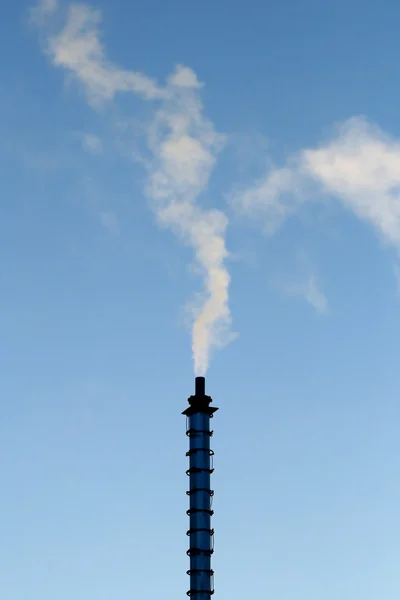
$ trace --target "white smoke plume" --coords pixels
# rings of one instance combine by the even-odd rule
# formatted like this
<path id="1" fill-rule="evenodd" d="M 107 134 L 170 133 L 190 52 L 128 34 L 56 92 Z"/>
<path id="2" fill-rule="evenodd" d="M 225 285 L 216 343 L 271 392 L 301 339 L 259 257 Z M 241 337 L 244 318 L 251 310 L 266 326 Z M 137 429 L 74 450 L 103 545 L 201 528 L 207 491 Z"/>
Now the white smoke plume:
<path id="1" fill-rule="evenodd" d="M 211 123 L 203 116 L 202 107 L 198 94 L 199 84 L 195 75 L 189 68 L 178 67 L 167 83 L 168 99 L 157 113 L 150 129 L 149 144 L 154 160 L 150 167 L 147 191 L 160 223 L 168 226 L 188 243 L 195 251 L 196 262 L 205 277 L 205 299 L 196 316 L 193 327 L 193 352 L 196 374 L 204 374 L 208 365 L 210 348 L 226 344 L 230 340 L 229 328 L 231 320 L 228 304 L 229 275 L 224 263 L 228 255 L 225 243 L 225 233 L 228 223 L 227 217 L 219 210 L 202 210 L 196 201 L 200 193 L 206 188 L 218 154 L 223 144 L 223 136 L 216 133 Z"/>
<path id="2" fill-rule="evenodd" d="M 169 228 L 194 250 L 196 267 L 203 275 L 205 286 L 201 304 L 195 309 L 193 317 L 192 346 L 196 374 L 203 375 L 207 369 L 212 349 L 228 343 L 232 338 L 230 331 L 231 319 L 228 302 L 229 276 L 225 263 L 228 253 L 225 242 L 228 219 L 220 210 L 204 209 L 199 205 L 199 195 L 206 189 L 218 155 L 224 144 L 224 137 L 216 132 L 212 124 L 204 115 L 199 93 L 201 86 L 194 72 L 188 67 L 178 66 L 168 78 L 164 86 L 160 86 L 145 74 L 121 69 L 106 58 L 99 31 L 101 13 L 85 4 L 72 4 L 67 11 L 66 22 L 62 30 L 55 33 L 51 31 L 51 22 L 40 21 L 44 40 L 44 48 L 53 65 L 65 69 L 82 87 L 90 104 L 97 107 L 114 99 L 118 93 L 129 92 L 156 103 L 154 117 L 147 131 L 147 142 L 151 159 L 144 161 L 148 171 L 147 196 L 160 224 Z M 52 11 L 46 10 L 52 3 L 43 1 L 35 7 L 36 15 L 42 10 L 42 16 L 53 15 L 56 5 Z"/>
<path id="3" fill-rule="evenodd" d="M 89 101 L 95 107 L 113 99 L 117 93 L 130 92 L 148 99 L 162 98 L 166 96 L 166 90 L 159 87 L 153 79 L 140 72 L 131 71 L 121 68 L 107 59 L 100 35 L 101 12 L 83 3 L 68 5 L 65 26 L 59 31 L 54 32 L 53 23 L 56 16 L 58 17 L 60 9 L 57 3 L 43 0 L 32 9 L 33 21 L 42 29 L 44 45 L 44 50 L 54 66 L 65 69 L 67 73 L 82 85 Z"/>

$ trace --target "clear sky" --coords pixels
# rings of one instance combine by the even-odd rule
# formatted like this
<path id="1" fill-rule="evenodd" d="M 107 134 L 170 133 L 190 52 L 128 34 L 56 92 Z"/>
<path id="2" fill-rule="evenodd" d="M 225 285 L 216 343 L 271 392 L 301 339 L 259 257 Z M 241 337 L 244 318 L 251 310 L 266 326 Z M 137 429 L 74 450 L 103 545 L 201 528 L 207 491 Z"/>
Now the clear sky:
<path id="1" fill-rule="evenodd" d="M 400 136 L 399 3 L 394 0 L 278 1 L 100 0 L 94 3 L 4 1 L 0 26 L 1 56 L 1 285 L 0 520 L 0 596 L 6 600 L 140 600 L 184 598 L 188 585 L 185 421 L 181 413 L 193 388 L 193 346 L 198 373 L 207 370 L 207 388 L 220 410 L 215 417 L 215 583 L 217 598 L 293 600 L 398 600 L 400 593 L 400 463 L 398 354 L 400 347 Z"/>

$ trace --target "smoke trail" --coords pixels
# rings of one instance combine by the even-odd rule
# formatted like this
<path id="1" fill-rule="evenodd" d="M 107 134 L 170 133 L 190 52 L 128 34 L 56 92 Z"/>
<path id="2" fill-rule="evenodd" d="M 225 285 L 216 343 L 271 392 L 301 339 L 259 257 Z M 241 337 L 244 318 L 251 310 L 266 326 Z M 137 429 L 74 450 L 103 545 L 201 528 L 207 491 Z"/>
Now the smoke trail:
<path id="1" fill-rule="evenodd" d="M 216 162 L 216 157 L 224 142 L 224 137 L 214 131 L 213 125 L 203 116 L 203 110 L 198 91 L 200 86 L 194 73 L 188 68 L 179 66 L 167 82 L 168 99 L 157 113 L 149 132 L 149 145 L 154 158 L 150 168 L 147 192 L 152 201 L 152 206 L 160 223 L 170 228 L 194 249 L 197 266 L 204 276 L 205 285 L 203 301 L 195 310 L 192 334 L 192 347 L 196 374 L 204 374 L 207 370 L 211 348 L 227 344 L 233 336 L 229 332 L 231 320 L 228 302 L 229 275 L 224 262 L 228 255 L 225 243 L 225 234 L 228 223 L 227 217 L 219 210 L 202 210 L 197 202 L 198 196 L 207 186 Z"/>
<path id="2" fill-rule="evenodd" d="M 117 94 L 130 92 L 148 101 L 157 102 L 159 106 L 146 133 L 150 159 L 143 162 L 148 170 L 146 193 L 159 223 L 169 228 L 194 250 L 196 265 L 204 280 L 204 288 L 199 305 L 193 310 L 192 347 L 196 374 L 204 374 L 208 367 L 211 350 L 229 342 L 233 337 L 230 331 L 231 319 L 228 302 L 229 276 L 225 263 L 228 254 L 225 243 L 225 236 L 228 223 L 227 217 L 218 210 L 203 210 L 198 203 L 199 196 L 207 187 L 219 153 L 223 146 L 224 137 L 216 132 L 211 122 L 204 117 L 199 93 L 200 85 L 194 71 L 179 65 L 168 79 L 165 86 L 161 86 L 144 74 L 122 69 L 107 59 L 101 40 L 99 29 L 102 14 L 85 4 L 71 4 L 67 12 L 67 21 L 63 29 L 54 35 L 48 28 L 52 25 L 46 20 L 59 8 L 55 0 L 41 0 L 34 9 L 35 22 L 45 32 L 45 51 L 54 66 L 64 69 L 78 81 L 83 88 L 89 103 L 95 108 L 114 99 Z"/>

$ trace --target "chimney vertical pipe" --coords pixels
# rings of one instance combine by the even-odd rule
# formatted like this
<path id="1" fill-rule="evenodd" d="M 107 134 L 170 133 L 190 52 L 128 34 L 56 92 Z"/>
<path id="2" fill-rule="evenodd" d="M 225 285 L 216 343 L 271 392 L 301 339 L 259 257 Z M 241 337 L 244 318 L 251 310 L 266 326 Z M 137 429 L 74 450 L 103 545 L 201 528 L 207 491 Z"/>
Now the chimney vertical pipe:
<path id="1" fill-rule="evenodd" d="M 195 386 L 195 395 L 190 397 L 188 401 L 190 406 L 183 412 L 187 419 L 187 432 L 190 442 L 190 448 L 187 454 L 189 458 L 189 468 L 187 472 L 189 479 L 189 489 L 187 493 L 190 500 L 190 507 L 187 513 L 190 519 L 190 527 L 187 533 L 190 541 L 187 553 L 190 558 L 190 568 L 187 572 L 190 577 L 190 588 L 186 595 L 192 596 L 197 600 L 209 600 L 214 593 L 213 578 L 213 572 L 211 568 L 211 556 L 213 552 L 213 538 L 214 532 L 211 525 L 213 491 L 210 487 L 210 481 L 213 470 L 212 462 L 213 452 L 210 447 L 210 441 L 213 433 L 210 429 L 210 420 L 218 408 L 209 406 L 212 401 L 211 397 L 205 395 L 205 377 L 196 377 Z"/>

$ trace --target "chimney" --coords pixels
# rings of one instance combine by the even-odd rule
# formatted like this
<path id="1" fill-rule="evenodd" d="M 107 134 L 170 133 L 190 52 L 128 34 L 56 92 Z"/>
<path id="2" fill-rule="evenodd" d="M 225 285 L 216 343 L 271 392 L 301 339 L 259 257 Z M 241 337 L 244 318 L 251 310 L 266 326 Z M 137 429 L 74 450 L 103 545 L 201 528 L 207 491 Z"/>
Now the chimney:
<path id="1" fill-rule="evenodd" d="M 209 600 L 214 593 L 213 574 L 211 567 L 211 556 L 213 552 L 213 544 L 214 532 L 211 526 L 213 491 L 210 487 L 210 481 L 213 470 L 213 452 L 210 447 L 210 443 L 213 433 L 210 429 L 210 420 L 218 409 L 210 406 L 212 399 L 205 394 L 205 377 L 195 377 L 195 395 L 188 397 L 189 406 L 182 414 L 186 415 L 187 425 L 186 433 L 189 438 L 189 450 L 186 454 L 189 458 L 189 468 L 186 472 L 189 477 L 189 490 L 185 493 L 189 496 L 190 506 L 187 512 L 190 519 L 190 527 L 187 533 L 189 537 L 189 549 L 187 553 L 190 558 L 190 569 L 186 572 L 190 577 L 190 588 L 186 595 L 195 597 L 195 600 Z"/>

